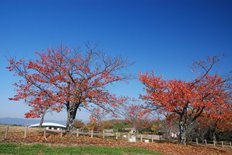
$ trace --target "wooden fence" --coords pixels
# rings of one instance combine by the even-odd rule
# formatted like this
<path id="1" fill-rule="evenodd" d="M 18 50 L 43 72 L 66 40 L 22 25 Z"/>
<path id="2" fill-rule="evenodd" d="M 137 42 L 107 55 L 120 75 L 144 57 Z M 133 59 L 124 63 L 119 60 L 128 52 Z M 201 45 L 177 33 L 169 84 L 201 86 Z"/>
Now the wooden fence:
<path id="1" fill-rule="evenodd" d="M 232 142 L 224 141 L 217 141 L 213 140 L 215 141 L 210 141 L 205 139 L 200 141 L 197 137 L 196 139 L 191 141 L 190 143 L 198 145 L 209 145 L 207 146 L 211 145 L 209 146 L 220 147 L 228 147 L 232 148 Z"/>
<path id="2" fill-rule="evenodd" d="M 84 136 L 88 136 L 92 138 L 95 137 L 99 137 L 105 139 L 109 138 L 118 140 L 119 139 L 128 140 L 133 137 L 137 142 L 152 142 L 156 141 L 163 142 L 167 142 L 167 140 L 163 138 L 163 137 L 159 135 L 139 134 L 132 134 L 128 132 L 115 132 L 111 129 L 106 129 L 102 131 L 85 130 L 75 129 L 77 130 L 71 132 L 71 134 L 77 136 L 75 137 Z M 49 130 L 45 128 L 30 128 L 26 127 L 8 126 L 0 126 L 0 139 L 4 141 L 11 137 L 12 139 L 12 135 L 17 135 L 17 137 L 20 137 L 25 139 L 30 137 L 33 136 L 38 136 L 42 137 L 46 140 L 49 135 L 54 134 L 60 135 L 60 137 L 63 137 L 65 131 L 61 130 Z M 232 144 L 231 142 L 223 141 L 206 141 L 208 140 L 199 141 L 196 137 L 196 139 L 191 141 L 190 143 L 192 144 L 199 145 L 204 145 L 218 147 L 228 147 L 232 148 Z"/>
<path id="3" fill-rule="evenodd" d="M 161 141 L 162 139 L 162 137 L 158 135 L 154 135 L 136 134 L 132 134 L 128 132 L 115 132 L 111 129 L 106 129 L 102 131 L 85 130 L 76 129 L 76 130 L 71 132 L 71 134 L 76 135 L 76 137 L 83 136 L 88 136 L 92 138 L 95 137 L 100 137 L 104 139 L 106 138 L 117 139 L 121 139 L 128 140 L 128 138 L 133 137 L 137 138 L 136 139 L 136 141 L 146 142 Z M 64 133 L 64 131 L 62 130 L 52 130 L 44 128 L 29 128 L 26 126 L 27 127 L 7 126 L 0 126 L 0 139 L 5 140 L 3 139 L 8 139 L 9 137 L 13 135 L 17 135 L 17 137 L 26 138 L 31 135 L 37 133 L 37 135 L 43 136 L 44 139 L 48 139 L 46 138 L 51 134 L 60 134 L 60 137 L 62 137 Z"/>

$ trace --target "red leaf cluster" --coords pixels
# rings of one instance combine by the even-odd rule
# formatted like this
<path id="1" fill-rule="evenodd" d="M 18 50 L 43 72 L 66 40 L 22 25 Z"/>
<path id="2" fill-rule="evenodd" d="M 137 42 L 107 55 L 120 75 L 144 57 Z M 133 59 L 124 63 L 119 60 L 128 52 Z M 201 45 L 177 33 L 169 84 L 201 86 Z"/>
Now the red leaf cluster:
<path id="1" fill-rule="evenodd" d="M 22 80 L 14 85 L 16 89 L 16 95 L 9 99 L 17 101 L 23 99 L 27 101 L 28 105 L 32 107 L 32 111 L 26 114 L 26 117 L 37 117 L 45 109 L 49 109 L 53 111 L 60 111 L 65 106 L 66 106 L 71 115 L 71 120 L 74 120 L 76 112 L 80 105 L 84 108 L 88 109 L 90 103 L 101 108 L 109 110 L 121 103 L 121 99 L 108 92 L 107 87 L 109 84 L 126 79 L 126 75 L 120 75 L 119 71 L 126 66 L 126 61 L 118 57 L 113 58 L 105 56 L 104 54 L 98 52 L 94 52 L 91 48 L 84 54 L 68 48 L 64 48 L 62 47 L 55 49 L 52 48 L 42 52 L 43 53 L 36 52 L 38 59 L 29 61 L 23 60 L 10 59 L 9 62 L 8 70 L 14 72 L 16 76 L 20 76 Z"/>

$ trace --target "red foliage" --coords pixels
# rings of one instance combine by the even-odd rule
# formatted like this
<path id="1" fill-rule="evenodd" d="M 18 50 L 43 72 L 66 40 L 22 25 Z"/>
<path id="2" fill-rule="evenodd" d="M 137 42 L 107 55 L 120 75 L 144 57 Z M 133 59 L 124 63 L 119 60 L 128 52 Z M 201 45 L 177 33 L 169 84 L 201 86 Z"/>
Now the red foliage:
<path id="1" fill-rule="evenodd" d="M 122 59 L 117 57 L 113 58 L 103 55 L 105 54 L 94 52 L 89 47 L 85 55 L 81 55 L 80 52 L 76 52 L 67 48 L 61 47 L 57 49 L 47 49 L 47 51 L 42 53 L 37 53 L 38 59 L 32 61 L 10 59 L 8 70 L 14 72 L 16 76 L 22 77 L 21 81 L 15 84 L 16 90 L 16 95 L 9 99 L 17 101 L 25 98 L 29 106 L 33 107 L 33 110 L 27 113 L 26 117 L 35 117 L 35 113 L 39 114 L 38 111 L 42 111 L 47 108 L 54 111 L 60 111 L 65 105 L 67 109 L 70 121 L 68 121 L 68 128 L 71 126 L 76 115 L 76 112 L 80 105 L 84 108 L 90 108 L 89 104 L 93 104 L 101 108 L 111 110 L 118 104 L 122 102 L 115 95 L 108 93 L 107 86 L 111 83 L 125 79 L 126 79 L 126 75 L 120 75 L 119 71 L 127 66 L 127 62 Z"/>
<path id="2" fill-rule="evenodd" d="M 211 115 L 220 116 L 220 113 L 224 113 L 224 110 L 228 109 L 230 106 L 227 101 L 228 92 L 227 92 L 222 88 L 223 82 L 222 78 L 217 75 L 212 76 L 208 76 L 203 80 L 195 85 L 194 82 L 189 82 L 178 80 L 163 80 L 159 77 L 157 77 L 153 74 L 140 74 L 140 79 L 146 86 L 146 90 L 147 94 L 142 97 L 145 100 L 152 101 L 153 105 L 162 108 L 162 110 L 170 112 L 181 113 L 185 107 L 193 112 L 200 112 L 199 110 L 203 108 L 205 112 Z"/>
<path id="3" fill-rule="evenodd" d="M 164 113 L 174 113 L 178 115 L 179 123 L 184 129 L 180 128 L 181 132 L 185 132 L 189 125 L 191 125 L 197 118 L 203 114 L 209 117 L 220 119 L 226 115 L 231 114 L 232 110 L 231 99 L 231 90 L 226 89 L 228 85 L 227 81 L 218 75 L 209 75 L 209 73 L 216 61 L 215 59 L 209 58 L 208 62 L 202 61 L 197 64 L 203 68 L 204 72 L 198 77 L 192 81 L 174 80 L 165 80 L 160 77 L 153 74 L 146 73 L 144 74 L 140 73 L 139 76 L 140 81 L 145 85 L 146 95 L 143 95 L 142 98 L 150 103 L 150 106 L 154 109 L 155 107 Z"/>
<path id="4" fill-rule="evenodd" d="M 134 99 L 126 98 L 123 105 L 121 105 L 120 109 L 122 117 L 125 119 L 126 123 L 127 123 L 132 127 L 138 130 L 144 129 L 150 127 L 152 122 L 152 118 L 151 116 L 150 109 L 143 107 L 140 100 Z"/>
<path id="5" fill-rule="evenodd" d="M 232 131 L 232 114 L 231 110 L 229 110 L 227 111 L 222 114 L 219 114 L 221 115 L 215 117 L 215 115 L 202 115 L 198 120 L 199 124 L 198 128 L 202 129 L 206 128 L 210 128 L 216 132 L 228 132 Z"/>

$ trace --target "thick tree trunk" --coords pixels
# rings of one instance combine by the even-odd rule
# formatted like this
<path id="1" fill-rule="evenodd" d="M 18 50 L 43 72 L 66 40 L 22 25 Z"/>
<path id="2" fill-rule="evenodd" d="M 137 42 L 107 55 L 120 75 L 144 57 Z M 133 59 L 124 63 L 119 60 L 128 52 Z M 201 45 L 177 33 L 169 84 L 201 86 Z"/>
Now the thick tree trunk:
<path id="1" fill-rule="evenodd" d="M 179 133 L 180 131 L 179 137 L 179 141 L 180 143 L 185 145 L 187 140 L 187 128 L 186 124 L 182 121 L 180 121 L 179 124 Z"/>
<path id="2" fill-rule="evenodd" d="M 71 132 L 73 128 L 74 122 L 76 115 L 78 107 L 79 107 L 78 104 L 74 104 L 76 105 L 68 105 L 67 108 L 67 119 L 66 128 L 66 132 Z"/>

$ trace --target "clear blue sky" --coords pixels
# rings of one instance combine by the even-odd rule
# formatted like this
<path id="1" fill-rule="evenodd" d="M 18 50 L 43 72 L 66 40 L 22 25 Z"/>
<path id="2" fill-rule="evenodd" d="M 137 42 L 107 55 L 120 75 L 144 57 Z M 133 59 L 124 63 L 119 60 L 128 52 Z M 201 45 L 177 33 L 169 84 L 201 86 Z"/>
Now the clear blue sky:
<path id="1" fill-rule="evenodd" d="M 176 79 L 191 80 L 194 76 L 190 69 L 192 61 L 205 58 L 206 56 L 224 53 L 226 56 L 220 63 L 216 71 L 220 73 L 225 73 L 232 69 L 232 0 L 219 0 L 215 1 L 211 0 L 185 0 L 181 1 L 167 0 L 142 0 L 138 1 L 134 0 L 84 0 L 78 1 L 62 0 L 27 0 L 0 0 L 0 81 L 1 85 L 0 92 L 0 117 L 15 117 L 22 118 L 24 113 L 29 109 L 23 102 L 9 102 L 8 97 L 14 96 L 14 89 L 11 84 L 18 80 L 4 68 L 7 66 L 6 56 L 14 56 L 21 58 L 29 59 L 34 57 L 34 51 L 39 51 L 48 47 L 57 47 L 62 43 L 73 48 L 82 45 L 88 41 L 99 43 L 99 47 L 106 53 L 113 55 L 118 55 L 125 56 L 136 63 L 127 70 L 131 73 L 136 74 L 140 71 L 149 71 L 153 70 L 162 75 L 168 79 Z M 135 80 L 123 83 L 113 87 L 112 91 L 119 95 L 126 95 L 136 97 L 143 92 L 142 86 L 139 81 Z M 58 114 L 47 115 L 47 119 L 58 119 L 65 120 L 65 113 Z M 82 114 L 77 117 L 86 120 L 86 114 Z"/>

